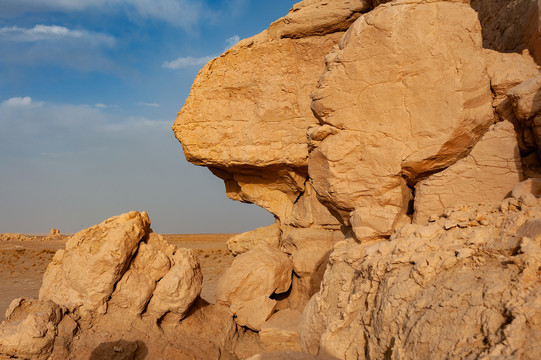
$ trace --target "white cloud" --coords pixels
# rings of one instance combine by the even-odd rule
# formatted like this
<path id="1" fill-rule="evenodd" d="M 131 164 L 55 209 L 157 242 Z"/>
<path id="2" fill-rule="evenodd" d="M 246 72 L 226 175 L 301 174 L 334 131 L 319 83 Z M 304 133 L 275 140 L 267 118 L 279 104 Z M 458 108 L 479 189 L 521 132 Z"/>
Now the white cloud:
<path id="1" fill-rule="evenodd" d="M 0 39 L 12 41 L 28 42 L 32 42 L 48 40 L 69 40 L 74 39 L 78 41 L 84 41 L 96 45 L 114 46 L 115 40 L 111 35 L 97 33 L 84 30 L 75 30 L 56 25 L 37 25 L 32 28 L 23 28 L 15 26 L 9 27 L 4 27 L 0 28 Z"/>
<path id="2" fill-rule="evenodd" d="M 54 11 L 61 11 L 65 12 L 82 11 L 90 9 L 95 9 L 109 11 L 123 11 L 140 17 L 160 20 L 168 22 L 175 26 L 189 28 L 195 24 L 209 12 L 205 7 L 205 2 L 202 0 L 2 0 L 0 3 L 0 17 L 16 16 L 31 12 Z"/>
<path id="3" fill-rule="evenodd" d="M 150 107 L 156 108 L 161 107 L 161 104 L 155 103 L 139 102 L 137 102 L 136 105 Z"/>
<path id="4" fill-rule="evenodd" d="M 117 105 L 107 104 L 100 103 L 98 103 L 94 105 L 95 108 L 104 109 L 110 108 L 115 109 L 119 109 L 121 108 Z"/>
<path id="5" fill-rule="evenodd" d="M 194 67 L 201 67 L 211 60 L 213 58 L 209 56 L 200 57 L 196 58 L 189 56 L 185 57 L 180 57 L 174 60 L 170 61 L 165 61 L 162 65 L 162 67 L 170 69 L 175 69 Z"/>
<path id="6" fill-rule="evenodd" d="M 31 97 L 14 97 L 4 101 L 0 104 L 0 107 L 37 107 L 43 105 L 43 102 L 37 102 L 33 101 Z"/>
<path id="7" fill-rule="evenodd" d="M 227 45 L 225 50 L 227 50 L 234 46 L 234 45 L 240 41 L 240 37 L 237 35 L 233 35 L 235 36 L 230 37 L 225 40 L 226 44 Z"/>

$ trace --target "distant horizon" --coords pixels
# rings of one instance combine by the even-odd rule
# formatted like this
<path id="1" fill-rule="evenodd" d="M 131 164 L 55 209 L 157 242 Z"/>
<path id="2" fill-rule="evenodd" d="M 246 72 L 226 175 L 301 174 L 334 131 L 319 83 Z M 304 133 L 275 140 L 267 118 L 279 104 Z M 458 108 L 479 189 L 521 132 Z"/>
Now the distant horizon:
<path id="1" fill-rule="evenodd" d="M 154 232 L 168 234 L 240 233 L 274 223 L 274 216 L 256 205 L 243 204 L 226 198 L 224 184 L 208 170 L 188 163 L 171 129 L 177 113 L 183 105 L 198 70 L 208 61 L 239 41 L 265 30 L 271 22 L 286 14 L 296 1 L 261 2 L 246 0 L 159 0 L 152 2 L 129 0 L 99 1 L 81 0 L 7 0 L 0 3 L 0 164 L 2 171 L 0 182 L 0 233 L 47 233 L 51 227 L 66 233 L 75 233 L 119 214 L 133 210 L 148 211 Z"/>

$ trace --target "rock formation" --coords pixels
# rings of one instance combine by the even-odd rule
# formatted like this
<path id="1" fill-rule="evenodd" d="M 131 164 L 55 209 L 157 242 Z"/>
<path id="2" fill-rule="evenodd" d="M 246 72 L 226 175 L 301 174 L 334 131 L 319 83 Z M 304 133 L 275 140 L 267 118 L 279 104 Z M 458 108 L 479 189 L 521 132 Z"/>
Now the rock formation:
<path id="1" fill-rule="evenodd" d="M 31 358 L 108 357 L 142 358 L 148 353 L 157 358 L 245 359 L 261 351 L 253 359 L 406 359 L 411 358 L 536 359 L 541 351 L 541 102 L 539 7 L 535 0 L 357 0 L 304 0 L 260 34 L 242 41 L 202 68 L 173 127 L 188 161 L 208 168 L 224 181 L 228 198 L 254 203 L 275 214 L 275 224 L 230 238 L 227 245 L 235 259 L 218 283 L 216 306 L 199 299 L 202 279 L 197 259 L 191 250 L 175 249 L 151 231 L 146 213 L 127 213 L 74 235 L 48 268 L 38 300 L 18 299 L 12 304 L 0 329 L 0 355 Z"/>

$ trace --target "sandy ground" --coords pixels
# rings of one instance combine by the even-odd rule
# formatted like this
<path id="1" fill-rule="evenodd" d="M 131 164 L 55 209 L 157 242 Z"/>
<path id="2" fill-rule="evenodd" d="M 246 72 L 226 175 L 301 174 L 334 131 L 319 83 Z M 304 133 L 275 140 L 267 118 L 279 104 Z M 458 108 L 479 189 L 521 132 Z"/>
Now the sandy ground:
<path id="1" fill-rule="evenodd" d="M 37 298 L 43 275 L 55 252 L 65 247 L 65 243 L 68 237 L 61 237 L 54 239 L 38 236 L 28 240 L 0 240 L 0 322 L 5 319 L 5 311 L 13 299 L 23 296 L 33 298 Z M 163 235 L 167 241 L 177 246 L 194 249 L 197 253 L 201 266 L 204 279 L 201 297 L 213 304 L 215 301 L 216 284 L 220 276 L 231 263 L 233 258 L 228 252 L 225 244 L 226 240 L 234 234 L 192 234 L 184 235 Z"/>

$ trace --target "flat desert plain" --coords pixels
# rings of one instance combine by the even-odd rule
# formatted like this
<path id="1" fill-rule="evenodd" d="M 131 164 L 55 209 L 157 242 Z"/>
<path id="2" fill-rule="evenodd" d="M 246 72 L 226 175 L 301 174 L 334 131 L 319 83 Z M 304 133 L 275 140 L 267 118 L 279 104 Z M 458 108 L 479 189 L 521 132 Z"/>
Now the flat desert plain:
<path id="1" fill-rule="evenodd" d="M 0 240 L 0 322 L 5 319 L 5 311 L 13 299 L 20 297 L 37 298 L 43 275 L 49 263 L 57 250 L 65 247 L 68 236 L 49 237 L 43 236 L 28 236 L 29 240 Z M 215 293 L 217 281 L 221 275 L 230 265 L 233 259 L 226 247 L 226 240 L 236 234 L 163 234 L 164 238 L 170 243 L 180 248 L 190 248 L 196 251 L 199 259 L 204 279 L 201 297 L 211 303 L 215 303 Z"/>

